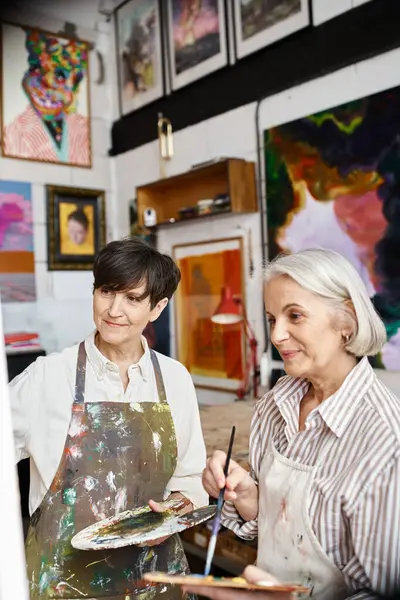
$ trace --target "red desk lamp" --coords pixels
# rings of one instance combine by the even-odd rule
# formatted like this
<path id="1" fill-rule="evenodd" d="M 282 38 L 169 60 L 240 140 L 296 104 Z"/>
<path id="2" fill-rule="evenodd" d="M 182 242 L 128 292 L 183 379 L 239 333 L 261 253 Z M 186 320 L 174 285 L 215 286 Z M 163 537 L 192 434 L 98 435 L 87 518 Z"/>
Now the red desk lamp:
<path id="1" fill-rule="evenodd" d="M 244 379 L 243 383 L 237 391 L 239 400 L 244 398 L 250 386 L 250 380 L 252 375 L 252 383 L 254 398 L 258 398 L 259 370 L 257 362 L 257 342 L 254 331 L 247 318 L 245 307 L 240 297 L 233 295 L 230 287 L 226 286 L 221 289 L 221 299 L 211 319 L 213 323 L 224 325 L 229 325 L 243 322 L 245 335 L 249 346 L 250 351 L 246 361 Z"/>

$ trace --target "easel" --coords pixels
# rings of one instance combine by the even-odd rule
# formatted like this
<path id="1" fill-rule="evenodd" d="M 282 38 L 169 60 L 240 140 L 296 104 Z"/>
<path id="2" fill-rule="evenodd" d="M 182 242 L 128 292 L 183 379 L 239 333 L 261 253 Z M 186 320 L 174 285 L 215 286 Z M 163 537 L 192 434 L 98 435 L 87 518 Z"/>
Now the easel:
<path id="1" fill-rule="evenodd" d="M 26 570 L 20 503 L 16 469 L 9 394 L 7 384 L 8 380 L 5 353 L 3 324 L 0 299 L 0 514 L 3 524 L 2 542 L 0 546 L 0 600 L 9 600 L 13 599 L 24 600 L 29 600 Z"/>

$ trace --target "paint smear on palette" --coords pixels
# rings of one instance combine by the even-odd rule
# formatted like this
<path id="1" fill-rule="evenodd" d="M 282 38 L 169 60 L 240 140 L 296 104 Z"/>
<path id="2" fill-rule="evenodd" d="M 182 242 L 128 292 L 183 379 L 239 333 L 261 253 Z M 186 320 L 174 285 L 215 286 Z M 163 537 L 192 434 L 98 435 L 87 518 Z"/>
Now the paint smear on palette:
<path id="1" fill-rule="evenodd" d="M 258 591 L 264 591 L 268 588 L 268 592 L 305 593 L 309 594 L 309 588 L 302 585 L 289 583 L 277 583 L 269 581 L 265 581 L 254 584 L 250 583 L 245 579 L 241 577 L 236 577 L 230 578 L 226 577 L 206 576 L 202 574 L 188 574 L 153 572 L 143 574 L 144 581 L 151 582 L 153 585 L 159 583 L 165 583 L 175 585 L 183 585 L 192 587 L 201 586 L 213 587 L 234 588 Z"/>
<path id="2" fill-rule="evenodd" d="M 182 501 L 173 500 L 174 505 L 166 506 L 167 510 L 161 513 L 155 513 L 147 506 L 125 512 L 92 525 L 78 533 L 72 538 L 71 543 L 74 548 L 82 550 L 96 550 L 113 549 L 133 545 L 141 545 L 177 533 L 201 523 L 213 517 L 216 511 L 216 506 L 206 506 L 184 515 L 177 514 L 178 510 L 182 509 Z"/>

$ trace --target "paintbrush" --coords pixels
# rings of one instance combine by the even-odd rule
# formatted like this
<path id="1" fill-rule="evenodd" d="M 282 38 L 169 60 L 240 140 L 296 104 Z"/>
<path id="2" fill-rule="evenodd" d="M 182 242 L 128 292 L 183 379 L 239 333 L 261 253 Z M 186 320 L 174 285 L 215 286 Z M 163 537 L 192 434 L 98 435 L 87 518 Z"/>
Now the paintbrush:
<path id="1" fill-rule="evenodd" d="M 220 528 L 221 517 L 223 502 L 226 486 L 224 486 L 220 491 L 217 503 L 217 510 L 213 522 L 212 531 L 208 547 L 204 575 L 208 576 L 210 573 L 211 566 L 215 551 L 218 532 L 219 532 Z M 230 439 L 224 470 L 225 479 L 227 477 L 234 439 L 235 433 L 235 427 L 233 425 Z"/>

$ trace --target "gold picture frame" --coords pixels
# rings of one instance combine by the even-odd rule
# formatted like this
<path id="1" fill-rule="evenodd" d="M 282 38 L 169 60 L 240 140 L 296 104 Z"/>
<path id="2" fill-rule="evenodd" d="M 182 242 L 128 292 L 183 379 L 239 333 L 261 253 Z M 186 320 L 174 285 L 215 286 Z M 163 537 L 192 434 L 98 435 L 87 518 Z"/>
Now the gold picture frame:
<path id="1" fill-rule="evenodd" d="M 105 192 L 100 190 L 85 189 L 62 186 L 47 185 L 47 224 L 48 254 L 48 270 L 91 270 L 98 251 L 106 244 Z"/>

